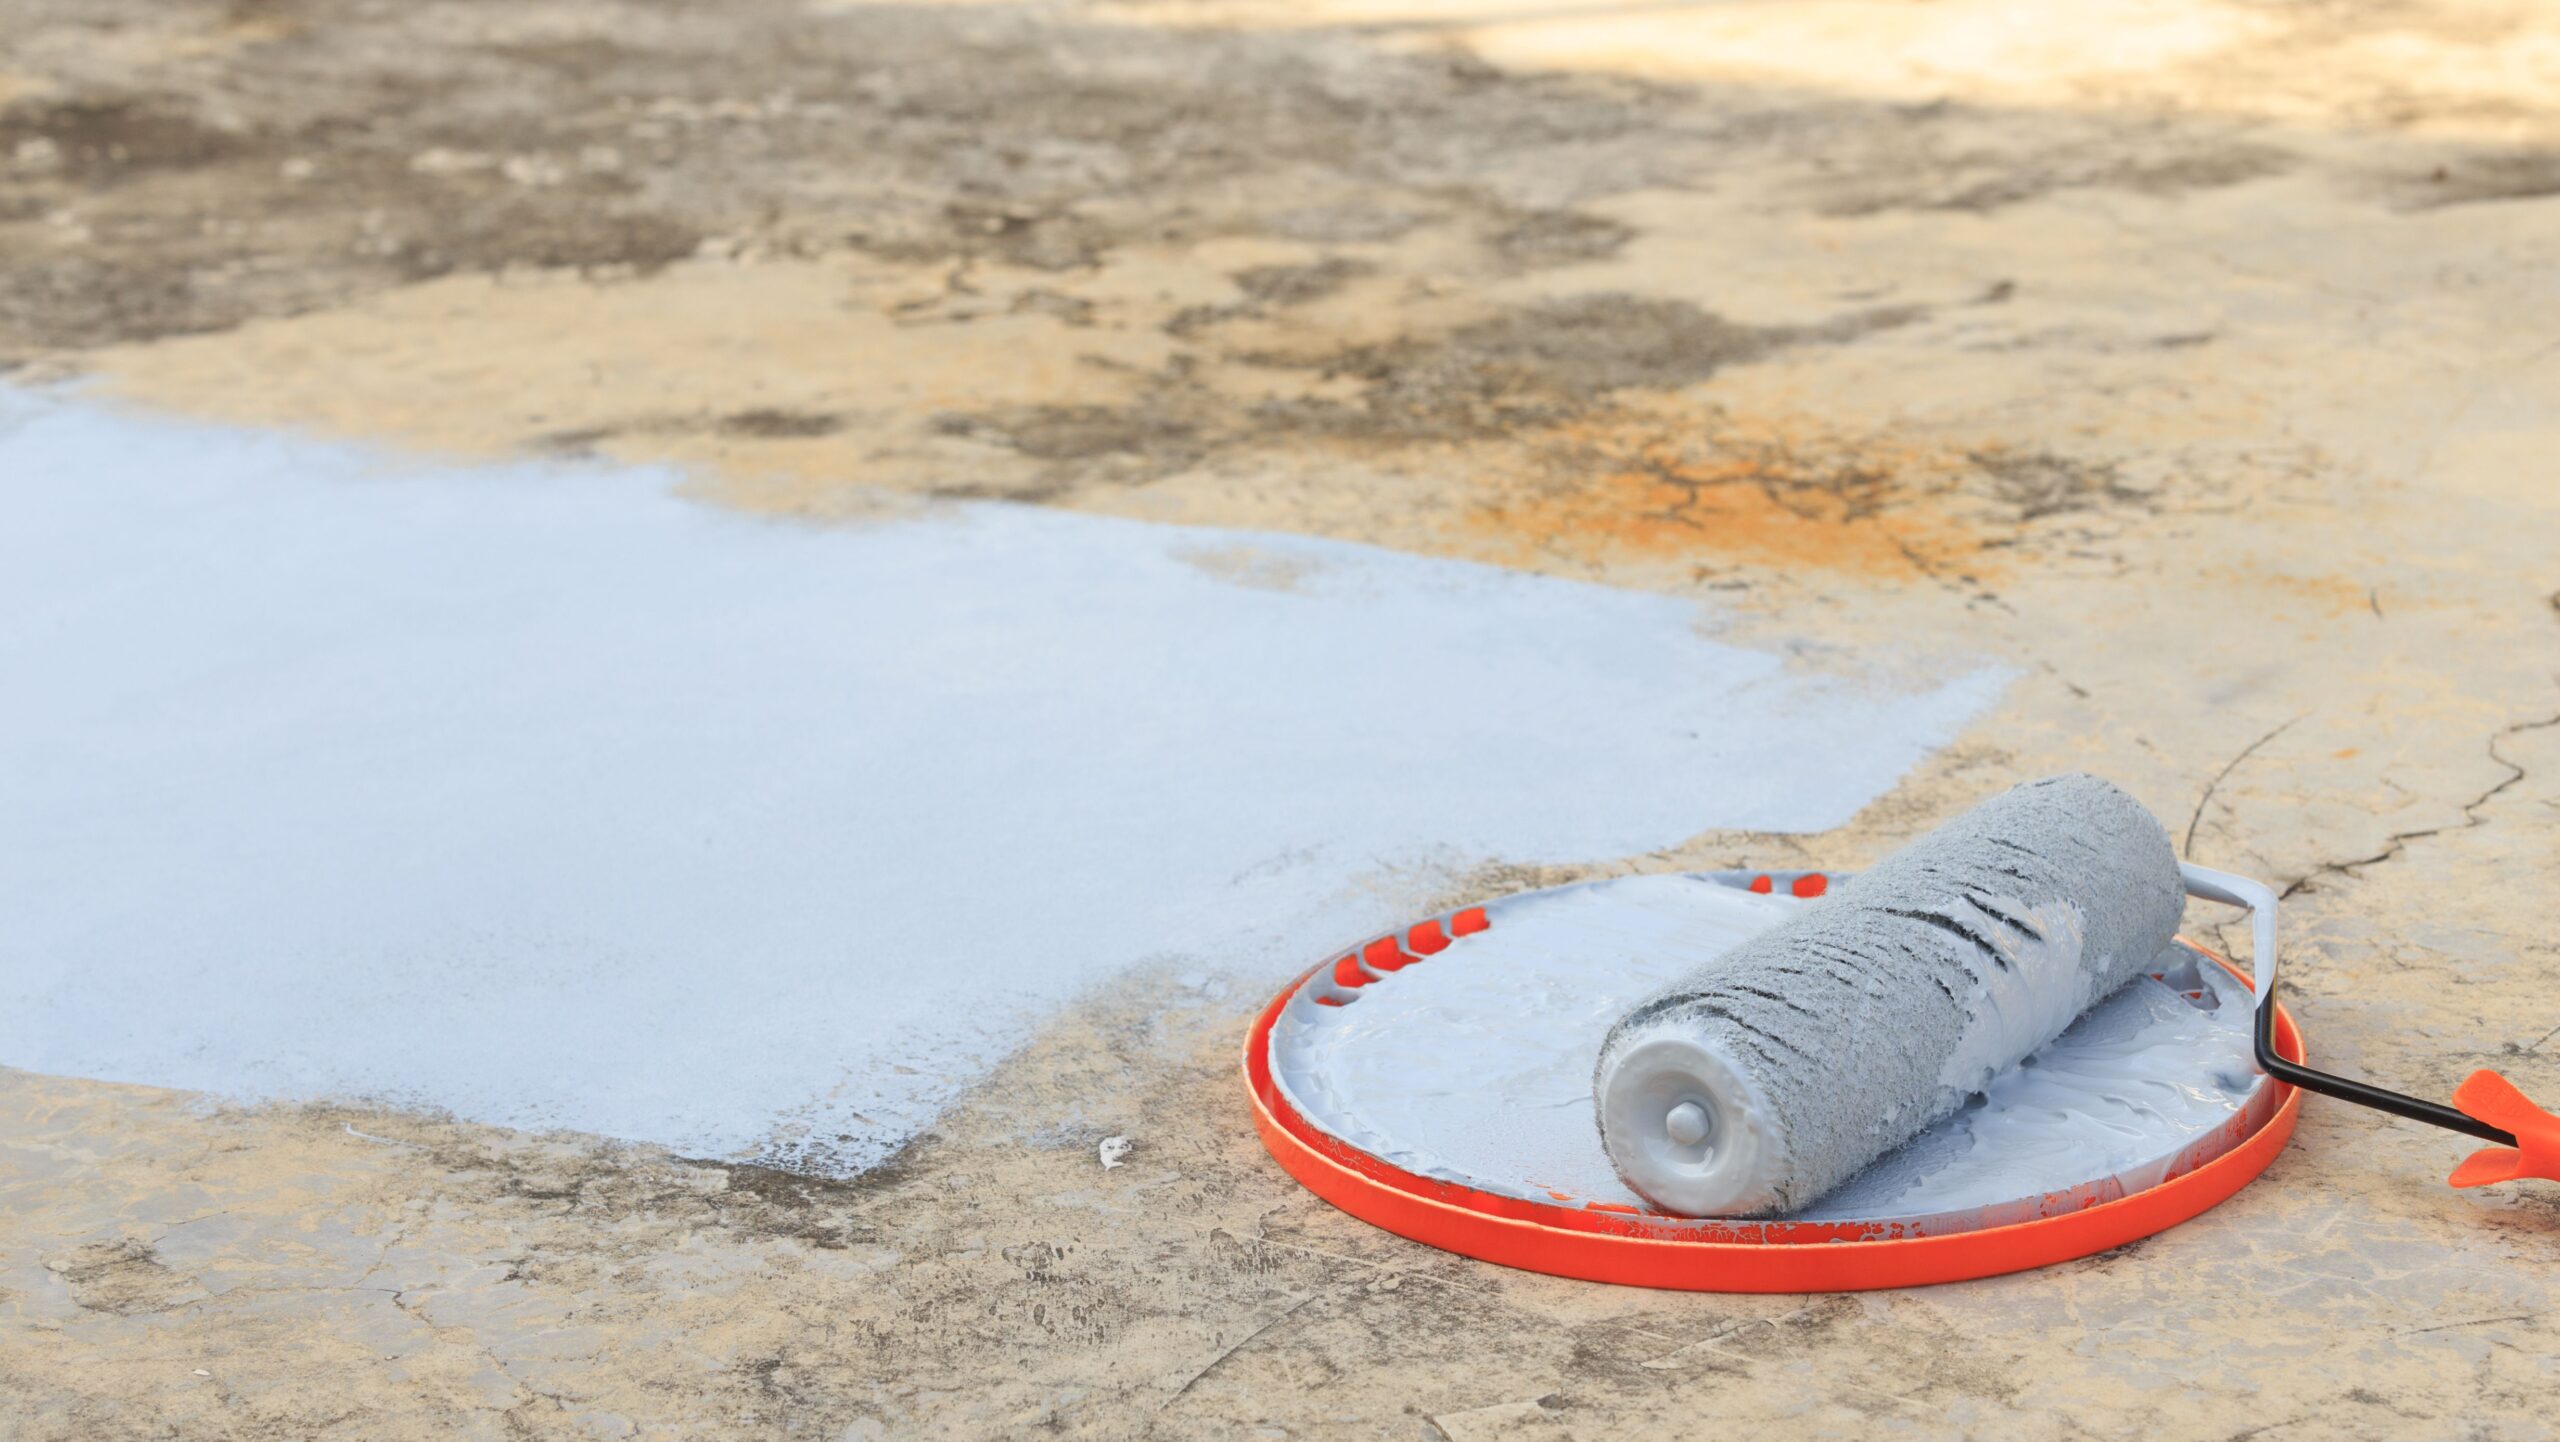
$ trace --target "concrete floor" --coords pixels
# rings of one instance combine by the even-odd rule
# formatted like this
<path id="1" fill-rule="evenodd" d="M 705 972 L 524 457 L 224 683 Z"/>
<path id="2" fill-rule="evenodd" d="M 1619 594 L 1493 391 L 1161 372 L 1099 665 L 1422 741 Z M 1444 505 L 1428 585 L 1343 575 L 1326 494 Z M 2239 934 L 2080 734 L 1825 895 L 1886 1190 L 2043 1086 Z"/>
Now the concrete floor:
<path id="1" fill-rule="evenodd" d="M 2190 856 L 2286 887 L 2290 975 L 2316 1058 L 2439 1096 L 2480 1065 L 2558 1099 L 2560 758 L 2560 27 L 2526 5 L 1868 4 L 1133 3 L 1076 5 L 134 4 L 13 0 L 0 52 L 0 367 L 173 411 L 473 456 L 576 453 L 675 463 L 715 502 L 850 525 L 921 492 L 1323 535 L 1716 601 L 1743 638 L 1822 668 L 1883 656 L 1999 658 L 2021 675 L 1986 719 L 1843 830 L 1810 838 L 1710 831 L 1663 852 L 1477 878 L 1479 892 L 1580 875 L 1724 864 L 1853 866 L 2009 780 L 2075 766 L 2115 776 L 2167 818 Z M 380 1111 L 220 1108 L 180 1094 L 0 1071 L 0 1429 L 22 1437 L 1140 1436 L 1637 1437 L 1709 1425 L 1762 1436 L 2535 1438 L 2551 1434 L 2560 1199 L 2547 1184 L 2447 1191 L 2461 1142 L 2313 1100 L 2292 1149 L 2232 1203 L 2151 1241 L 2039 1273 L 1920 1292 L 1758 1300 L 1607 1290 L 1474 1265 L 1379 1234 L 1296 1190 L 1252 1143 L 1231 1057 L 1255 997 L 1211 988 L 1099 995 L 1053 1026 L 889 1164 L 846 1183 Z M 1106 1173 L 1093 1142 L 1115 1133 L 1137 1149 Z"/>

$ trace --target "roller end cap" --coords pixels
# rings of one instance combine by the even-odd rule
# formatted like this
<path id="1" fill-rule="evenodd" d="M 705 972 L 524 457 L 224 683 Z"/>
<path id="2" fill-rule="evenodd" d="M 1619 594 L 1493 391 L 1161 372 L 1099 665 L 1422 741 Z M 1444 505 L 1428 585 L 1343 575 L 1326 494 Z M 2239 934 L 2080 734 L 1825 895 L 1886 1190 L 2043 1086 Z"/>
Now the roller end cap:
<path id="1" fill-rule="evenodd" d="M 1689 1216 L 1743 1216 L 1777 1211 L 1784 1205 L 1775 1185 L 1784 1172 L 1784 1141 L 1770 1130 L 1767 1106 L 1742 1070 L 1690 1036 L 1668 1029 L 1622 1042 L 1604 1059 L 1597 1087 L 1602 1139 L 1613 1164 L 1634 1191 L 1666 1211 Z"/>

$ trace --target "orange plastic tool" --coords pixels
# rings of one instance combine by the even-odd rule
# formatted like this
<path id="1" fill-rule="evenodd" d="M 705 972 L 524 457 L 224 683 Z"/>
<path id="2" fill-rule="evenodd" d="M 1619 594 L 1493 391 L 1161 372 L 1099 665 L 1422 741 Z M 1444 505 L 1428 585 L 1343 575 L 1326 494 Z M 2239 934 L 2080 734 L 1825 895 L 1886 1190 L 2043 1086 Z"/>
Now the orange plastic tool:
<path id="1" fill-rule="evenodd" d="M 2560 1118 L 2541 1108 L 2499 1073 L 2484 1069 L 2474 1071 L 2453 1093 L 2454 1106 L 2468 1116 L 2513 1135 L 2516 1145 L 2483 1148 L 2464 1160 L 2448 1178 L 2449 1186 L 2464 1188 L 2530 1177 L 2560 1181 Z"/>

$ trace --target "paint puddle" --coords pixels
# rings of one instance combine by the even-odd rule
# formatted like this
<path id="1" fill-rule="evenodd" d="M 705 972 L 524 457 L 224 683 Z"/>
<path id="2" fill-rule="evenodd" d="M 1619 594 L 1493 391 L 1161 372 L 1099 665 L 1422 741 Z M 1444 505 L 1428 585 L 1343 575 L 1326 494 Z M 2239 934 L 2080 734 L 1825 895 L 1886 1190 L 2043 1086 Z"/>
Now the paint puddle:
<path id="1" fill-rule="evenodd" d="M 1316 1126 L 1407 1171 L 1533 1202 L 1577 1201 L 1651 1211 L 1617 1176 L 1602 1148 L 1593 1114 L 1593 1070 L 1608 1029 L 1638 1001 L 1813 901 L 1753 892 L 1696 875 L 1623 878 L 1522 895 L 1491 904 L 1487 931 L 1361 988 L 1354 1006 L 1290 1006 L 1271 1032 L 1273 1074 L 1295 1108 Z M 2249 993 L 2219 967 L 2188 957 L 2162 980 L 2142 977 L 2091 1008 L 2052 1042 L 1995 1077 L 1983 1095 L 1794 1216 L 1793 1220 L 1981 1226 L 2042 1215 L 2054 1195 L 2075 1206 L 2141 1189 L 2218 1151 L 2272 1105 L 2272 1091 L 2251 1060 Z"/>
<path id="2" fill-rule="evenodd" d="M 428 465 L 289 436 L 144 419 L 57 394 L 0 390 L 0 787 L 0 1061 L 43 1071 L 263 1098 L 334 1098 L 436 1108 L 476 1122 L 579 1130 L 826 1173 L 855 1171 L 890 1153 L 1062 1005 L 1131 968 L 1278 981 L 1312 935 L 1362 929 L 1442 901 L 1473 867 L 1636 854 L 1718 827 L 1806 833 L 1839 825 L 1996 697 L 2005 676 L 1986 669 L 1906 692 L 1791 671 L 1781 657 L 1704 640 L 1691 602 L 1305 538 L 1159 526 L 986 503 L 838 530 L 746 518 L 681 499 L 666 472 L 598 467 Z"/>

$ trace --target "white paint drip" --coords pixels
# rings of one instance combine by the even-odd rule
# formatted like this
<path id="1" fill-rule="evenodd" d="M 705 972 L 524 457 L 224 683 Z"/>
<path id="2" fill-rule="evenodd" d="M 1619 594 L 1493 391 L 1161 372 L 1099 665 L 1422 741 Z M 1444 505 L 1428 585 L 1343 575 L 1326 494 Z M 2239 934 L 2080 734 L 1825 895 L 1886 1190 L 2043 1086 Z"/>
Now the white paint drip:
<path id="1" fill-rule="evenodd" d="M 1611 1025 L 1648 994 L 1784 919 L 1802 901 L 1760 896 L 1699 878 L 1652 875 L 1520 897 L 1491 907 L 1491 929 L 1370 986 L 1346 1008 L 1291 1008 L 1272 1031 L 1274 1075 L 1295 1107 L 1326 1130 L 1407 1170 L 1514 1197 L 1642 1205 L 1610 1166 L 1593 1121 L 1593 1065 Z M 2023 1064 L 1999 1070 L 1987 1093 L 1801 1213 L 1808 1220 L 1865 1221 L 1960 1214 L 2084 1186 L 2145 1185 L 2253 1103 L 2263 1081 L 2250 1062 L 2247 992 L 2217 968 L 2185 963 L 2166 984 L 2143 978 L 2097 1005 Z"/>
<path id="2" fill-rule="evenodd" d="M 1971 970 L 1973 984 L 1965 1000 L 1970 1014 L 1963 1036 L 1939 1075 L 1942 1084 L 1962 1094 L 1983 1090 L 1992 1078 L 2056 1035 L 2091 1004 L 2096 980 L 2082 964 L 2086 922 L 2079 908 L 2063 901 L 2031 908 L 2011 898 L 1996 898 L 2011 914 L 2025 917 L 2041 939 L 2023 939 L 1990 912 L 1965 900 L 1954 904 L 1969 914 L 1971 928 L 1998 949 L 1997 961 L 1963 945 L 1949 948 Z"/>
<path id="3" fill-rule="evenodd" d="M 1077 992 L 1126 973 L 1142 988 L 1213 972 L 1273 985 L 1321 941 L 1426 909 L 1474 865 L 1627 855 L 1718 827 L 1808 832 L 1840 824 L 1998 693 L 2003 676 L 1981 671 L 1917 694 L 1888 694 L 1703 638 L 1689 602 L 1303 538 L 1172 528 L 997 505 L 954 506 L 901 522 L 825 530 L 733 516 L 674 497 L 665 473 L 592 468 L 424 466 L 286 436 L 141 420 L 78 401 L 0 388 L 0 1061 L 26 1068 L 259 1097 L 370 1099 L 833 1171 L 877 1161 Z"/>
<path id="4" fill-rule="evenodd" d="M 2052 1042 L 1998 1075 L 1986 1094 L 1818 1201 L 1805 1215 L 1831 1219 L 1920 1216 L 1994 1208 L 1986 1223 L 2022 1219 L 2035 1211 L 2008 1205 L 2080 1187 L 2099 1199 L 2159 1183 L 2182 1158 L 2189 1164 L 2215 1152 L 2214 1138 L 2237 1117 L 2271 1107 L 2272 1089 L 2255 1067 L 2250 1038 L 2251 994 L 2229 974 L 2190 955 L 2169 972 L 2166 984 L 2144 975 L 2097 1004 Z"/>

